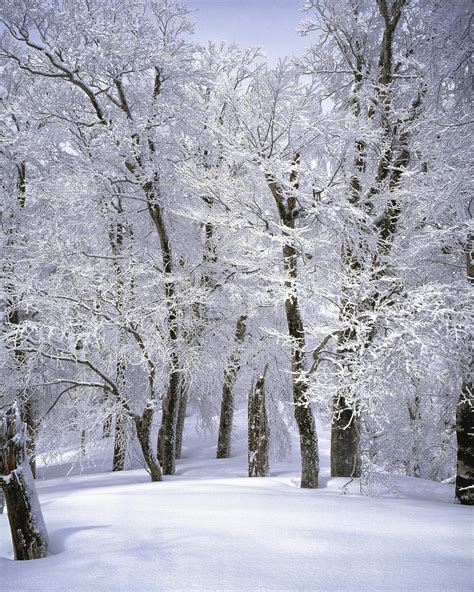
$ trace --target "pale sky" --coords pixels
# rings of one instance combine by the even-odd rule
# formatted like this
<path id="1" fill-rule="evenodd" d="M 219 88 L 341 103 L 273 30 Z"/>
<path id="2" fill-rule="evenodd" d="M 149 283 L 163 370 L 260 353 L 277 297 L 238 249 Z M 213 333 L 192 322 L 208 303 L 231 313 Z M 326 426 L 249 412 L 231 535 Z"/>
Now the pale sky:
<path id="1" fill-rule="evenodd" d="M 304 0 L 186 0 L 186 6 L 198 10 L 191 15 L 195 21 L 195 40 L 202 43 L 208 40 L 217 41 L 237 42 L 243 46 L 256 45 L 263 46 L 271 62 L 275 62 L 280 58 L 292 53 L 300 53 L 311 44 L 311 37 L 303 37 L 295 31 L 304 16 L 300 9 Z"/>

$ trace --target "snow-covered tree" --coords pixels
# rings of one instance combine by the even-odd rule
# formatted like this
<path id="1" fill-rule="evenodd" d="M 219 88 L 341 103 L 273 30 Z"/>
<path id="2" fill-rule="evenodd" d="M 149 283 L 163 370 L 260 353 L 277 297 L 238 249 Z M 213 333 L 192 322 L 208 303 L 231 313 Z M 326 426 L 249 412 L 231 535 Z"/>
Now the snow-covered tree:
<path id="1" fill-rule="evenodd" d="M 468 18 L 466 3 L 454 1 L 433 6 L 426 2 L 383 1 L 335 3 L 317 0 L 306 2 L 305 32 L 318 31 L 318 38 L 301 66 L 319 84 L 326 98 L 326 110 L 339 116 L 341 124 L 335 138 L 344 138 L 345 159 L 339 176 L 342 219 L 340 321 L 338 351 L 338 390 L 333 403 L 332 475 L 352 475 L 360 474 L 359 440 L 366 429 L 373 446 L 376 438 L 395 463 L 407 463 L 419 475 L 419 458 L 437 474 L 447 457 L 445 437 L 452 441 L 452 419 L 467 352 L 462 349 L 459 328 L 473 322 L 465 291 L 459 288 L 462 275 L 452 274 L 464 252 L 465 238 L 454 248 L 445 244 L 461 233 L 469 214 L 462 196 L 467 179 L 463 178 L 466 162 L 459 159 L 459 145 L 467 145 L 461 103 L 466 109 L 464 79 L 468 69 L 466 25 Z M 444 460 L 435 469 L 425 455 L 414 450 L 433 446 L 433 429 Z M 386 439 L 388 425 L 395 425 Z"/>

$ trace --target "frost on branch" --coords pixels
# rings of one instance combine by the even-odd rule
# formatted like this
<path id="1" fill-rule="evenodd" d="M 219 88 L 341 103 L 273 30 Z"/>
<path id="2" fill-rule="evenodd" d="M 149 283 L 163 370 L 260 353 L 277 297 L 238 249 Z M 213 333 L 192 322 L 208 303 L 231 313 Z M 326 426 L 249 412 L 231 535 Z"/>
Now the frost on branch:
<path id="1" fill-rule="evenodd" d="M 48 538 L 31 471 L 26 453 L 27 429 L 21 418 L 17 403 L 0 412 L 0 483 L 4 494 L 11 531 L 15 559 L 24 560 L 41 558 L 47 556 L 48 544 Z"/>

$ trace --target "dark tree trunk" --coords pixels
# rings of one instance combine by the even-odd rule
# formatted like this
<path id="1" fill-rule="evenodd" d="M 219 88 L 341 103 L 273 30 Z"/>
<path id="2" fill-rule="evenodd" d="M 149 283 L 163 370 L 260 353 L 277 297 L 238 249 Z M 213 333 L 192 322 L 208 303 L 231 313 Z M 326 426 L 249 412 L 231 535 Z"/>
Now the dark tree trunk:
<path id="1" fill-rule="evenodd" d="M 216 456 L 217 459 L 225 458 L 229 458 L 231 453 L 231 436 L 233 424 L 234 408 L 234 403 L 233 388 L 238 370 L 238 366 L 229 366 L 224 373 L 223 390 L 221 403 L 220 418 Z"/>
<path id="2" fill-rule="evenodd" d="M 340 385 L 333 401 L 331 432 L 331 449 L 330 453 L 332 477 L 360 477 L 361 465 L 359 449 L 359 423 L 358 410 L 355 403 L 351 405 L 348 385 Z M 350 381 L 351 369 L 358 344 L 358 336 L 354 328 L 358 312 L 357 297 L 353 290 L 353 285 L 358 286 L 363 263 L 358 257 L 353 254 L 351 246 L 344 242 L 341 251 L 341 257 L 343 265 L 343 278 L 341 290 L 342 294 L 339 319 L 343 329 L 338 338 L 338 358 L 343 369 L 341 373 L 344 380 Z M 359 182 L 352 180 L 352 202 L 357 201 L 357 194 L 354 184 Z M 373 303 L 369 302 L 366 307 L 371 308 Z"/>
<path id="3" fill-rule="evenodd" d="M 299 429 L 302 470 L 301 479 L 301 487 L 314 489 L 318 487 L 319 465 L 319 459 L 317 437 L 316 426 L 314 416 L 309 406 L 296 405 L 295 408 L 295 418 Z"/>
<path id="4" fill-rule="evenodd" d="M 361 468 L 360 449 L 359 443 L 360 439 L 360 432 L 359 428 L 360 422 L 356 403 L 351 405 L 347 385 L 341 385 L 338 389 L 333 401 L 331 432 L 331 449 L 330 453 L 332 477 L 360 477 Z M 341 375 L 348 381 L 351 373 L 350 369 L 353 362 L 351 358 L 355 354 L 356 340 L 357 336 L 351 326 L 356 315 L 355 305 L 351 304 L 352 300 L 343 286 L 344 298 L 341 303 L 341 322 L 343 326 L 348 326 L 339 337 L 338 350 L 339 359 L 344 370 Z M 360 270 L 360 263 L 346 253 L 343 260 L 349 268 L 356 276 Z M 350 258 L 351 263 L 347 264 Z"/>
<path id="5" fill-rule="evenodd" d="M 112 468 L 113 471 L 123 471 L 125 465 L 126 443 L 125 422 L 125 418 L 123 414 L 119 412 L 115 417 L 114 440 L 114 450 Z"/>
<path id="6" fill-rule="evenodd" d="M 295 419 L 297 424 L 300 438 L 300 447 L 302 468 L 301 483 L 301 488 L 318 488 L 319 458 L 316 426 L 314 417 L 307 394 L 308 386 L 304 378 L 304 361 L 305 339 L 303 325 L 296 295 L 286 299 L 285 305 L 289 335 L 292 339 L 291 352 L 294 410 Z M 290 248 L 293 252 L 293 247 L 286 246 L 283 251 L 288 253 Z"/>
<path id="7" fill-rule="evenodd" d="M 176 460 L 181 458 L 185 422 L 187 409 L 188 399 L 188 387 L 187 383 L 182 375 L 181 380 L 181 389 L 178 413 L 178 416 L 176 432 Z"/>
<path id="8" fill-rule="evenodd" d="M 340 396 L 334 398 L 333 405 L 333 414 L 331 434 L 331 477 L 360 477 L 361 471 L 361 463 L 359 449 L 359 420 L 354 410 L 348 406 L 344 397 Z"/>
<path id="9" fill-rule="evenodd" d="M 474 371 L 474 360 L 471 356 L 467 371 L 467 378 L 464 382 L 461 394 L 458 403 L 456 413 L 457 459 L 457 470 L 455 492 L 457 501 L 464 505 L 474 505 L 474 386 L 472 378 Z M 466 270 L 469 284 L 474 286 L 474 235 L 470 234 L 468 238 L 465 251 L 466 259 Z"/>
<path id="10" fill-rule="evenodd" d="M 115 414 L 114 441 L 114 450 L 112 466 L 112 471 L 120 471 L 124 470 L 126 449 L 126 439 L 125 426 L 126 418 L 125 411 L 123 408 L 118 410 Z M 125 389 L 125 383 L 126 363 L 122 357 L 117 363 L 116 368 L 116 383 L 120 389 Z M 119 284 L 122 289 L 123 283 L 124 282 L 120 281 Z"/>
<path id="11" fill-rule="evenodd" d="M 216 459 L 229 458 L 231 453 L 231 437 L 233 424 L 234 408 L 234 387 L 239 367 L 240 353 L 238 346 L 231 355 L 227 367 L 224 372 L 223 388 L 221 405 L 219 429 L 216 455 Z M 246 330 L 246 316 L 241 316 L 237 322 L 235 336 L 235 340 L 237 344 L 241 344 L 245 336 Z"/>
<path id="12" fill-rule="evenodd" d="M 265 371 L 258 379 L 254 387 L 250 388 L 248 402 L 248 471 L 249 477 L 264 477 L 268 476 L 269 470 L 269 430 L 266 407 L 265 394 Z"/>
<path id="13" fill-rule="evenodd" d="M 154 412 L 152 408 L 146 408 L 142 416 L 135 416 L 133 417 L 136 429 L 138 441 L 139 441 L 146 467 L 150 475 L 152 482 L 161 481 L 162 479 L 162 471 L 159 460 L 153 450 L 151 443 L 151 429 L 153 420 Z"/>
<path id="14" fill-rule="evenodd" d="M 288 232 L 288 242 L 284 245 L 282 250 L 284 271 L 286 275 L 285 286 L 287 293 L 285 301 L 285 311 L 288 329 L 288 334 L 291 340 L 291 360 L 294 413 L 299 433 L 302 470 L 301 475 L 301 488 L 318 488 L 319 456 L 316 425 L 308 396 L 308 387 L 305 371 L 305 336 L 303 320 L 299 306 L 297 283 L 298 277 L 297 252 Z M 295 221 L 298 217 L 297 202 L 294 196 L 287 196 L 284 191 L 275 181 L 272 177 L 267 175 L 267 182 L 276 203 L 282 225 L 290 229 L 295 229 Z M 293 164 L 293 170 L 290 176 L 290 182 L 294 189 L 298 189 L 297 170 L 300 156 L 296 153 Z"/>
<path id="15" fill-rule="evenodd" d="M 162 420 L 158 437 L 158 456 L 163 468 L 163 474 L 168 475 L 172 475 L 175 471 L 176 449 L 176 435 L 180 398 L 180 373 L 176 368 L 171 372 L 167 395 L 163 401 L 162 410 Z M 177 358 L 173 353 L 172 358 L 172 363 L 177 364 Z"/>
<path id="16" fill-rule="evenodd" d="M 416 395 L 413 401 L 408 403 L 409 426 L 410 430 L 414 435 L 411 448 L 412 457 L 406 465 L 406 471 L 407 475 L 419 478 L 421 476 L 419 460 L 419 454 L 416 435 L 417 433 L 417 424 L 421 421 L 420 404 L 420 399 L 419 395 Z"/>
<path id="17" fill-rule="evenodd" d="M 163 269 L 164 287 L 167 311 L 167 329 L 170 352 L 170 372 L 167 393 L 162 405 L 162 420 L 156 449 L 158 457 L 163 465 L 163 474 L 171 474 L 175 473 L 176 433 L 180 394 L 180 375 L 182 371 L 180 363 L 177 344 L 178 338 L 178 316 L 176 297 L 176 287 L 173 275 L 173 260 L 172 249 L 165 218 L 163 214 L 163 202 L 160 187 L 160 175 L 155 169 L 151 178 L 143 181 L 145 169 L 143 159 L 143 155 L 140 151 L 141 139 L 138 134 L 133 134 L 131 138 L 136 149 L 135 154 L 135 162 L 126 161 L 125 165 L 128 170 L 135 175 L 145 195 L 148 212 L 157 232 L 160 244 Z M 154 101 L 160 95 L 162 88 L 162 77 L 160 68 L 155 68 L 155 79 L 152 97 Z M 122 87 L 120 87 L 121 107 L 129 119 L 133 118 Z M 146 140 L 147 152 L 151 155 L 156 155 L 157 148 L 150 135 Z"/>
<path id="18" fill-rule="evenodd" d="M 158 436 L 157 451 L 165 475 L 171 475 L 175 473 L 176 447 L 176 433 L 181 390 L 180 385 L 182 372 L 177 348 L 178 330 L 176 299 L 176 287 L 172 278 L 173 268 L 173 260 L 171 246 L 161 206 L 161 197 L 158 184 L 158 175 L 154 182 L 145 183 L 143 188 L 147 199 L 148 210 L 157 231 L 160 242 L 165 280 L 165 293 L 168 316 L 167 321 L 170 352 L 170 373 L 167 394 L 163 401 L 162 412 L 162 421 Z"/>
<path id="19" fill-rule="evenodd" d="M 474 505 L 474 438 L 473 434 L 474 428 L 474 386 L 472 382 L 466 382 L 463 386 L 462 393 L 459 399 L 456 412 L 457 457 L 457 470 L 455 488 L 456 500 L 463 505 Z"/>
<path id="20" fill-rule="evenodd" d="M 29 393 L 28 399 L 22 404 L 22 418 L 27 427 L 27 433 L 28 435 L 26 447 L 31 471 L 34 478 L 36 477 L 36 423 L 34 415 L 33 399 Z"/>
<path id="21" fill-rule="evenodd" d="M 125 291 L 124 271 L 120 258 L 122 256 L 124 248 L 124 240 L 128 229 L 130 235 L 130 229 L 124 217 L 124 212 L 122 202 L 122 191 L 119 185 L 116 189 L 117 196 L 116 217 L 109 225 L 109 240 L 113 256 L 113 266 L 115 271 L 116 283 L 117 305 L 118 311 L 123 314 Z M 112 471 L 122 471 L 125 465 L 126 443 L 125 425 L 126 417 L 123 409 L 120 409 L 115 415 L 114 438 L 114 450 L 112 464 Z M 126 361 L 120 352 L 116 365 L 116 383 L 119 387 L 120 391 L 124 391 L 125 387 L 126 369 Z M 106 419 L 103 426 L 103 437 L 110 437 L 112 433 L 113 414 L 110 414 Z M 122 344 L 124 340 L 123 329 L 121 329 L 119 336 L 119 344 Z"/>
<path id="22" fill-rule="evenodd" d="M 21 418 L 18 407 L 15 403 L 5 412 L 0 413 L 0 483 L 4 493 L 12 537 L 15 559 L 24 560 L 41 558 L 47 556 L 48 544 L 48 539 L 38 498 L 26 451 L 27 429 Z"/>
<path id="23" fill-rule="evenodd" d="M 80 433 L 80 450 L 82 455 L 85 456 L 86 452 L 86 432 L 85 430 L 81 430 Z"/>

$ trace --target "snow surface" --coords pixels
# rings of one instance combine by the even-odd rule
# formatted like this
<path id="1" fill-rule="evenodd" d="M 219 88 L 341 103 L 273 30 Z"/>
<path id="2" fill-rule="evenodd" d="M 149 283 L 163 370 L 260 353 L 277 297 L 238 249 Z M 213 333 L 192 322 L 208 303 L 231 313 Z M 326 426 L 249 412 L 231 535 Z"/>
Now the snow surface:
<path id="1" fill-rule="evenodd" d="M 161 483 L 151 483 L 143 469 L 114 473 L 92 473 L 41 479 L 36 482 L 50 539 L 51 555 L 44 559 L 26 562 L 13 561 L 6 514 L 0 516 L 0 588 L 3 592 L 38 591 L 206 591 L 385 591 L 464 591 L 473 590 L 473 509 L 452 504 L 454 486 L 407 478 L 393 478 L 399 495 L 389 494 L 375 498 L 358 495 L 358 483 L 351 484 L 348 496 L 341 493 L 346 480 L 328 478 L 328 432 L 320 429 L 322 464 L 321 488 L 313 491 L 298 489 L 298 454 L 295 446 L 293 462 L 272 462 L 272 476 L 264 479 L 246 478 L 245 412 L 238 412 L 235 453 L 232 459 L 215 460 L 215 436 L 197 437 L 193 428 L 194 418 L 188 418 L 183 461 L 178 461 L 177 474 Z M 52 471 L 67 473 L 66 464 Z"/>

